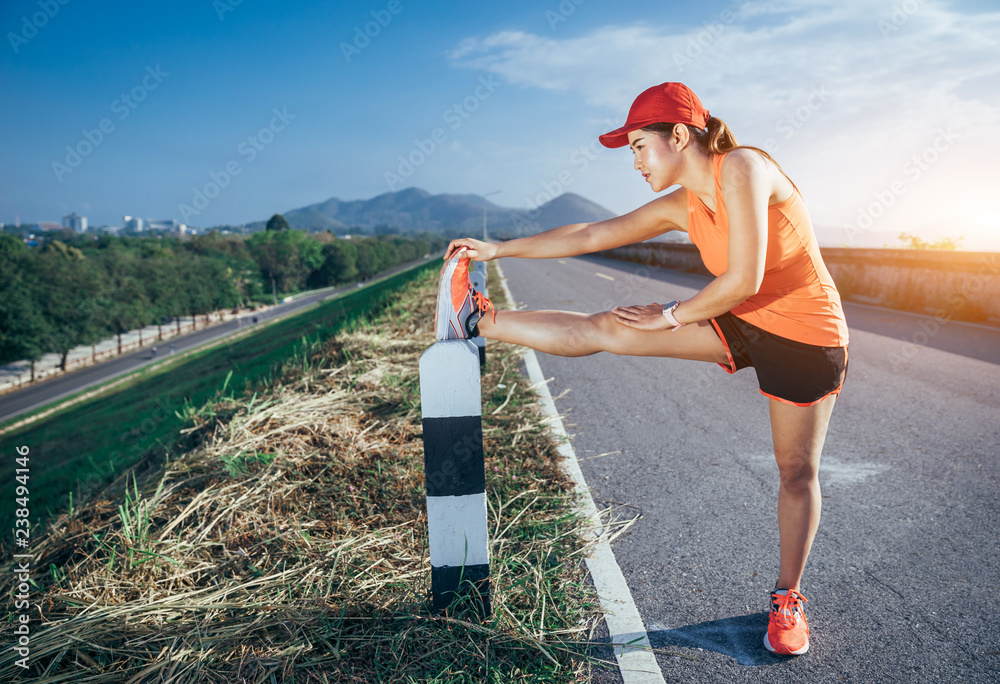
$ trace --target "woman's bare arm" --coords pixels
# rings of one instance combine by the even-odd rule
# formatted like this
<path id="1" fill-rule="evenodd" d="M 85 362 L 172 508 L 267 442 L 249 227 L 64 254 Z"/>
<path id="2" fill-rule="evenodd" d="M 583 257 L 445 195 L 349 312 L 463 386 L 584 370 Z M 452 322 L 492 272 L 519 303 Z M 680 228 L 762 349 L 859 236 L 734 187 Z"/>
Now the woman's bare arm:
<path id="1" fill-rule="evenodd" d="M 592 224 L 588 236 L 589 252 L 603 251 L 644 241 L 673 230 L 687 231 L 688 193 L 683 187 L 656 199 L 624 215 Z"/>
<path id="2" fill-rule="evenodd" d="M 537 234 L 496 244 L 491 244 L 469 238 L 453 240 L 449 245 L 445 255 L 446 260 L 460 247 L 464 246 L 472 250 L 471 258 L 477 261 L 485 261 L 502 257 L 537 258 L 558 258 L 582 255 L 640 242 L 672 230 L 686 229 L 687 197 L 685 190 L 679 189 L 669 194 L 656 199 L 627 214 L 598 222 L 570 224 L 551 229 Z"/>
<path id="3" fill-rule="evenodd" d="M 728 213 L 729 239 L 727 254 L 727 270 L 713 280 L 695 296 L 683 302 L 674 312 L 675 317 L 682 323 L 706 320 L 731 310 L 759 290 L 764 274 L 767 245 L 767 220 L 768 204 L 772 191 L 771 169 L 760 155 L 750 150 L 733 150 L 724 160 L 721 175 L 723 199 Z"/>
<path id="4" fill-rule="evenodd" d="M 578 223 L 561 226 L 536 234 L 499 243 L 495 258 L 506 257 L 535 258 L 539 259 L 548 258 L 570 257 L 588 253 L 589 230 L 593 224 L 589 223 Z"/>

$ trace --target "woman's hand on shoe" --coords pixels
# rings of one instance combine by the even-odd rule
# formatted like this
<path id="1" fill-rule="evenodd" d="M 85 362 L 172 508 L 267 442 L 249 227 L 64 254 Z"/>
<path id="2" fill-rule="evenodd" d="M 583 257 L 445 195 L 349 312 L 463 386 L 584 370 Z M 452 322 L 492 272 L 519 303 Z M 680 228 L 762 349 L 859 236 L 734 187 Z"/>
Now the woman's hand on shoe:
<path id="1" fill-rule="evenodd" d="M 452 240 L 447 247 L 444 259 L 446 261 L 452 257 L 456 251 L 464 247 L 468 248 L 465 255 L 469 258 L 476 261 L 488 261 L 495 258 L 498 250 L 498 245 L 485 242 L 471 238 L 463 238 Z"/>

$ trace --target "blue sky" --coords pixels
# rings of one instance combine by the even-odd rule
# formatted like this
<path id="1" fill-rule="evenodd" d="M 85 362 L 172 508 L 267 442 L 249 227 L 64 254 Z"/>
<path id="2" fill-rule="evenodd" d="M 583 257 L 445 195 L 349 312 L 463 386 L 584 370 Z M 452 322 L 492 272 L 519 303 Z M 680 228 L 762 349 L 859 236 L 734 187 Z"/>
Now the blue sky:
<path id="1" fill-rule="evenodd" d="M 802 189 L 824 244 L 881 245 L 903 230 L 930 238 L 965 235 L 965 248 L 1000 250 L 1000 195 L 995 160 L 1000 152 L 1000 12 L 992 1 L 876 0 L 669 3 L 556 0 L 549 2 L 425 2 L 418 0 L 265 3 L 260 0 L 185 0 L 159 3 L 7 0 L 0 10 L 0 82 L 6 96 L 0 119 L 0 222 L 54 220 L 74 210 L 96 224 L 120 225 L 122 215 L 179 219 L 197 227 L 250 221 L 333 197 L 358 200 L 412 185 L 436 193 L 499 193 L 489 198 L 500 205 L 527 209 L 564 191 L 576 192 L 622 214 L 653 198 L 626 151 L 600 148 L 595 137 L 622 122 L 635 95 L 652 84 L 682 80 L 747 143 L 767 147 Z"/>

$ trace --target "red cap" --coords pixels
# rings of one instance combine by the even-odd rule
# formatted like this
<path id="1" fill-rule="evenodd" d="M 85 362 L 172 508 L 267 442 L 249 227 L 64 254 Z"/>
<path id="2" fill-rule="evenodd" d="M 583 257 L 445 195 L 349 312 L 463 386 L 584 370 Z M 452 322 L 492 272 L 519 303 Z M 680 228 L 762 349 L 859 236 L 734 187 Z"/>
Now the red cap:
<path id="1" fill-rule="evenodd" d="M 615 148 L 628 145 L 628 133 L 658 122 L 690 124 L 698 128 L 705 128 L 709 117 L 709 112 L 694 93 L 684 84 L 677 82 L 668 82 L 650 88 L 641 93 L 632 104 L 625 125 L 599 137 L 600 142 L 606 147 Z"/>

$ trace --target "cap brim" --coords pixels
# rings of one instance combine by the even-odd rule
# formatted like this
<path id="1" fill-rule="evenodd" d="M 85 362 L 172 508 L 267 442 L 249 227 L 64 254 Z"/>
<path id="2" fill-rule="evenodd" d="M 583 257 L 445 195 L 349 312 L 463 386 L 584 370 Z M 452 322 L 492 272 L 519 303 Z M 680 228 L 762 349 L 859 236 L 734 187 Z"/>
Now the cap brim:
<path id="1" fill-rule="evenodd" d="M 658 122 L 658 120 L 627 123 L 624 126 L 599 136 L 600 143 L 606 147 L 611 148 L 617 148 L 629 145 L 628 137 L 628 133 Z"/>

